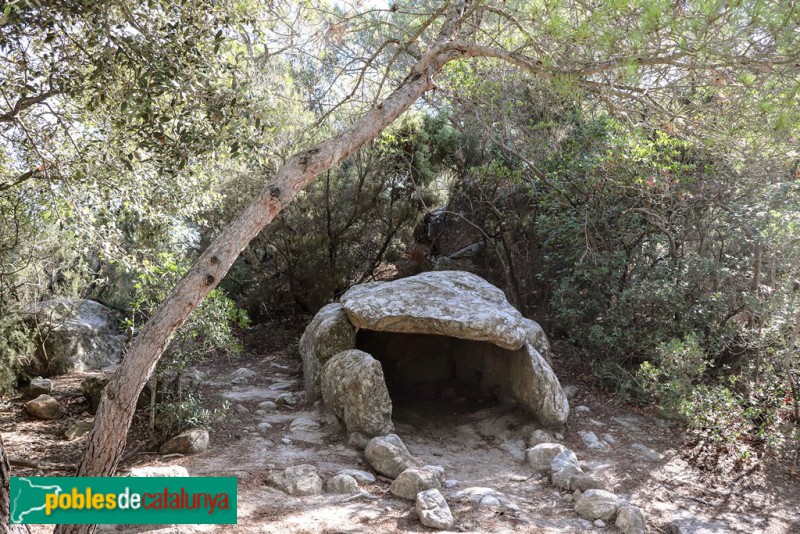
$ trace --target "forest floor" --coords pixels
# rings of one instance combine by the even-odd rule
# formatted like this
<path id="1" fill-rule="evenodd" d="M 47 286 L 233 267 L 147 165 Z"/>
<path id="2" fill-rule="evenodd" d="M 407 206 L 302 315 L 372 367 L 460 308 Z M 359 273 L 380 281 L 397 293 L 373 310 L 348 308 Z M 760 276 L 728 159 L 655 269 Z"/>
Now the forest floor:
<path id="1" fill-rule="evenodd" d="M 177 464 L 186 468 L 192 476 L 236 476 L 238 480 L 238 526 L 104 526 L 100 532 L 153 532 L 376 533 L 430 531 L 420 524 L 412 502 L 393 497 L 388 491 L 390 480 L 381 477 L 365 488 L 369 495 L 356 498 L 329 494 L 294 498 L 266 484 L 268 474 L 298 464 L 313 464 L 324 480 L 346 468 L 369 470 L 362 449 L 351 446 L 339 430 L 327 424 L 322 407 L 283 407 L 260 418 L 253 413 L 257 404 L 286 392 L 302 392 L 302 366 L 297 355 L 297 329 L 273 324 L 253 329 L 245 338 L 246 352 L 231 360 L 222 359 L 199 369 L 210 377 L 203 387 L 204 394 L 218 404 L 225 398 L 248 409 L 249 413 L 232 412 L 225 422 L 212 427 L 209 451 L 190 457 L 160 457 L 147 447 L 147 416 L 138 414 L 128 441 L 129 456 L 119 469 L 122 475 L 132 467 Z M 585 469 L 605 475 L 616 493 L 646 511 L 649 532 L 666 533 L 738 532 L 759 533 L 800 533 L 800 480 L 777 459 L 765 457 L 745 462 L 699 463 L 698 449 L 682 428 L 624 405 L 560 372 L 558 358 L 554 364 L 563 384 L 578 386 L 562 442 L 575 452 Z M 618 532 L 612 524 L 601 528 L 575 515 L 571 494 L 555 490 L 544 476 L 534 474 L 523 459 L 528 436 L 536 427 L 522 411 L 488 402 L 394 401 L 395 430 L 412 453 L 427 464 L 444 466 L 446 478 L 459 482 L 444 492 L 456 520 L 455 532 Z M 14 398 L 0 406 L 0 426 L 15 476 L 70 476 L 84 441 L 65 441 L 64 432 L 71 422 L 91 416 L 78 388 L 85 374 L 54 377 L 54 395 L 67 409 L 67 418 L 56 421 L 38 421 L 24 413 L 24 397 Z M 455 492 L 471 487 L 488 487 L 505 494 L 514 507 L 479 508 L 468 499 L 454 497 Z M 231 385 L 228 375 L 242 366 L 259 373 L 245 385 Z M 291 432 L 289 424 L 301 416 L 322 423 L 318 431 Z M 601 449 L 587 448 L 578 431 L 591 432 L 613 444 Z M 259 422 L 270 422 L 273 427 L 264 433 L 255 429 Z M 33 526 L 33 532 L 51 532 L 51 527 Z"/>

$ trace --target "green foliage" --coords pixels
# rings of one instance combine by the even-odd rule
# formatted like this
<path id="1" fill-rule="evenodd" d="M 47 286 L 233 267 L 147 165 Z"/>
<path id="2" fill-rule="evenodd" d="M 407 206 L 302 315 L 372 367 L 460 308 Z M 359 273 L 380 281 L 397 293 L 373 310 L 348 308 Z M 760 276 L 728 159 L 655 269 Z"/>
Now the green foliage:
<path id="1" fill-rule="evenodd" d="M 226 401 L 219 407 L 209 408 L 207 400 L 196 393 L 190 392 L 177 396 L 170 393 L 156 405 L 155 422 L 155 427 L 162 437 L 159 441 L 163 441 L 185 430 L 192 428 L 210 428 L 215 424 L 225 420 L 230 411 L 230 404 Z"/>
<path id="2" fill-rule="evenodd" d="M 240 309 L 219 289 L 214 289 L 176 333 L 159 365 L 159 373 L 181 373 L 188 367 L 214 354 L 223 354 L 232 355 L 240 351 L 241 347 L 234 335 L 233 327 L 243 328 L 249 325 L 249 319 L 244 311 Z M 164 301 L 168 293 L 188 269 L 188 261 L 174 256 L 168 253 L 163 253 L 158 256 L 158 263 L 146 263 L 144 270 L 139 273 L 130 305 L 131 311 L 126 321 L 126 327 L 132 335 L 136 334 L 139 326 L 143 324 L 159 304 Z"/>
<path id="3" fill-rule="evenodd" d="M 693 417 L 697 412 L 686 409 L 686 403 L 691 398 L 698 380 L 702 378 L 709 364 L 696 336 L 692 335 L 683 340 L 674 339 L 658 346 L 654 364 L 649 360 L 642 363 L 635 374 L 643 394 L 659 404 L 664 414 L 670 417 Z"/>
<path id="4" fill-rule="evenodd" d="M 34 356 L 35 347 L 27 329 L 21 321 L 16 321 L 3 318 L 0 322 L 0 396 L 13 393 L 17 381 L 16 372 L 21 363 Z"/>

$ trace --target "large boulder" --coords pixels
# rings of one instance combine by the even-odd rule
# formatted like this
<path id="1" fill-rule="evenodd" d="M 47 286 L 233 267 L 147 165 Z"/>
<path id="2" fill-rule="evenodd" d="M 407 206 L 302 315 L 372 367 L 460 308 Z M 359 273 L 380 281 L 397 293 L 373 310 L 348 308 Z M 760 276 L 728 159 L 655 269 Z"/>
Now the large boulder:
<path id="1" fill-rule="evenodd" d="M 488 341 L 508 350 L 517 350 L 527 341 L 528 333 L 522 315 L 508 303 L 503 292 L 476 275 L 462 271 L 440 271 L 426 273 L 389 282 L 375 282 L 354 286 L 342 296 L 341 301 L 350 322 L 359 328 L 380 331 L 405 333 L 434 334 L 478 341 Z"/>
<path id="2" fill-rule="evenodd" d="M 119 362 L 122 356 L 126 336 L 119 331 L 118 326 L 120 318 L 116 312 L 97 302 L 80 299 L 57 299 L 37 303 L 25 313 L 24 319 L 36 333 L 39 347 L 34 358 L 25 365 L 23 372 L 30 376 L 40 375 L 45 377 L 73 372 L 82 372 L 101 369 Z"/>
<path id="3" fill-rule="evenodd" d="M 321 374 L 322 394 L 325 404 L 344 424 L 349 433 L 358 432 L 367 437 L 381 436 L 393 432 L 392 415 L 392 404 L 386 386 L 380 362 L 361 350 L 349 350 L 337 354 L 324 365 Z"/>
<path id="4" fill-rule="evenodd" d="M 25 404 L 25 409 L 29 414 L 40 419 L 50 420 L 63 418 L 66 413 L 64 409 L 55 398 L 45 394 L 43 394 Z"/>
<path id="5" fill-rule="evenodd" d="M 321 397 L 320 382 L 320 375 L 323 365 L 336 354 L 356 347 L 356 330 L 348 320 L 341 304 L 333 303 L 325 306 L 319 311 L 305 330 L 300 340 L 299 349 L 304 365 L 304 377 L 307 403 L 313 403 Z"/>

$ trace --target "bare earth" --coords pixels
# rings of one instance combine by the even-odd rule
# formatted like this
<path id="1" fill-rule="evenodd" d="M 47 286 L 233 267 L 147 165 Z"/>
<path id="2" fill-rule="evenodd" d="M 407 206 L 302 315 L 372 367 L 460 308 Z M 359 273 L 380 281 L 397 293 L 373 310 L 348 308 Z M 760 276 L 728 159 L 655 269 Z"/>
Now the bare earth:
<path id="1" fill-rule="evenodd" d="M 378 482 L 364 487 L 369 496 L 324 495 L 293 498 L 265 484 L 268 473 L 303 463 L 315 465 L 325 480 L 345 468 L 369 469 L 361 450 L 348 444 L 341 431 L 327 424 L 322 407 L 281 408 L 260 418 L 252 413 L 258 403 L 286 392 L 303 390 L 294 337 L 261 333 L 248 340 L 249 352 L 236 361 L 222 361 L 203 369 L 210 374 L 204 392 L 218 401 L 224 396 L 249 409 L 249 415 L 232 412 L 226 423 L 211 428 L 211 448 L 200 456 L 163 458 L 142 448 L 121 466 L 121 474 L 136 466 L 174 464 L 185 466 L 192 476 L 237 476 L 239 481 L 238 526 L 151 526 L 144 527 L 106 526 L 98 530 L 106 532 L 378 533 L 431 531 L 419 524 L 413 502 L 400 500 L 388 493 L 389 480 L 378 476 Z M 686 446 L 686 432 L 657 418 L 645 416 L 581 385 L 571 404 L 573 411 L 561 441 L 575 452 L 586 470 L 604 473 L 613 485 L 613 491 L 646 511 L 650 532 L 699 532 L 800 533 L 800 479 L 769 457 L 735 469 L 700 470 L 692 459 L 695 450 Z M 613 525 L 598 527 L 574 514 L 571 494 L 555 490 L 544 476 L 534 475 L 523 459 L 528 437 L 536 427 L 529 417 L 515 409 L 483 401 L 394 402 L 396 431 L 413 454 L 428 464 L 444 466 L 445 478 L 459 482 L 444 492 L 456 520 L 456 532 L 618 532 Z M 88 416 L 86 403 L 78 393 L 82 375 L 56 376 L 54 396 L 67 406 L 68 418 L 60 421 L 37 421 L 25 414 L 21 396 L 0 406 L 0 428 L 10 457 L 29 465 L 14 467 L 14 475 L 45 476 L 71 475 L 83 442 L 67 442 L 62 436 L 69 423 Z M 516 507 L 480 508 L 468 499 L 453 498 L 455 492 L 475 486 L 492 488 L 505 494 Z M 577 432 L 590 430 L 603 439 L 607 433 L 616 442 L 603 450 L 588 449 Z M 249 367 L 260 374 L 247 384 L 232 386 L 226 377 L 238 367 Z M 289 424 L 299 416 L 323 423 L 319 432 L 290 433 Z M 129 451 L 145 440 L 145 416 L 137 418 L 129 440 Z M 256 425 L 264 420 L 274 425 L 266 433 L 257 432 Z M 34 525 L 33 532 L 51 532 L 51 527 Z M 577 383 L 560 373 L 563 384 Z M 576 406 L 587 406 L 590 411 L 574 412 Z"/>

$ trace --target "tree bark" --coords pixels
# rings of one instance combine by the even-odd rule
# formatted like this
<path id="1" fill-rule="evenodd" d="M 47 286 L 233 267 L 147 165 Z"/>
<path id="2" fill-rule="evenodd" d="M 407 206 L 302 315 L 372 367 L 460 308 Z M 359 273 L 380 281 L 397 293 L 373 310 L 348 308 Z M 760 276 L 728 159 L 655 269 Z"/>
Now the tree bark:
<path id="1" fill-rule="evenodd" d="M 290 158 L 237 217 L 222 230 L 157 309 L 132 344 L 117 371 L 103 391 L 91 432 L 78 467 L 78 475 L 91 477 L 110 476 L 115 472 L 125 446 L 127 433 L 133 416 L 137 399 L 176 330 L 182 326 L 190 314 L 225 275 L 241 252 L 258 233 L 318 175 L 341 161 L 378 135 L 434 85 L 432 78 L 447 63 L 453 60 L 480 54 L 470 53 L 468 45 L 452 42 L 436 46 L 423 56 L 400 86 L 383 101 L 350 126 L 327 140 Z M 60 525 L 54 530 L 58 534 L 78 534 L 94 532 L 94 525 Z"/>
<path id="2" fill-rule="evenodd" d="M 10 478 L 10 466 L 5 451 L 1 435 L 0 437 L 0 534 L 20 534 L 29 532 L 29 528 L 25 525 L 10 525 L 10 496 L 9 492 Z"/>

